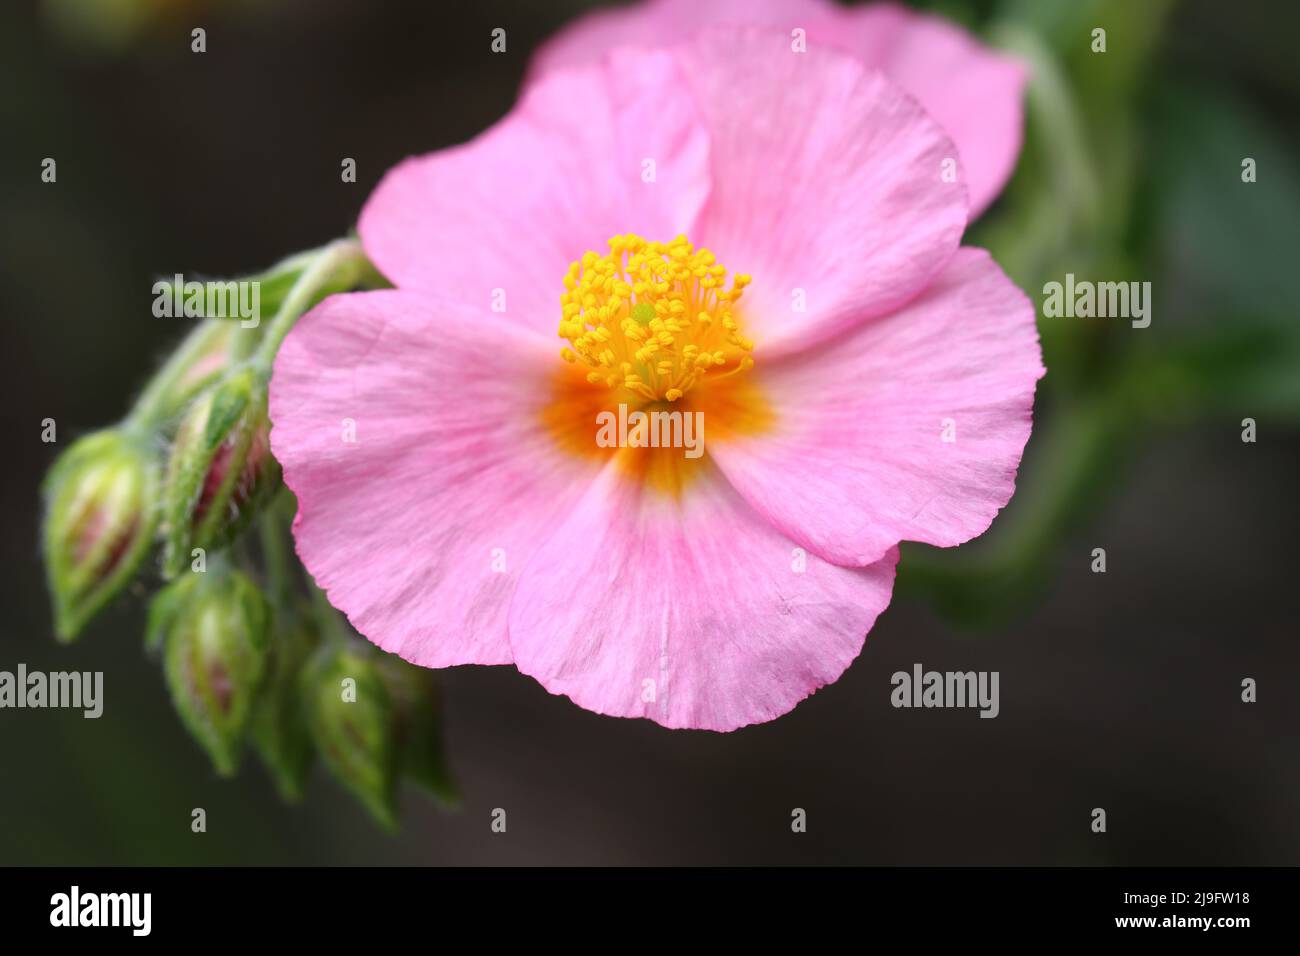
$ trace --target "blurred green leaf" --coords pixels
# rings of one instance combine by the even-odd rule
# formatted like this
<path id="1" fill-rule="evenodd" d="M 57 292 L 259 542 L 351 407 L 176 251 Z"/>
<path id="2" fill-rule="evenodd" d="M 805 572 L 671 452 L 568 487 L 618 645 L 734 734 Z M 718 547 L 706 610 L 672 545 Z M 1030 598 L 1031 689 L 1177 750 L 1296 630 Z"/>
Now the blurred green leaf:
<path id="1" fill-rule="evenodd" d="M 1295 289 L 1295 259 L 1300 246 L 1300 177 L 1293 149 L 1247 101 L 1225 90 L 1181 84 L 1163 91 L 1154 110 L 1153 200 L 1150 207 L 1156 248 L 1163 261 L 1164 315 L 1186 316 L 1188 327 L 1222 329 L 1247 315 L 1295 331 L 1300 298 Z M 1256 160 L 1256 183 L 1242 182 L 1242 161 L 1248 157 Z"/>

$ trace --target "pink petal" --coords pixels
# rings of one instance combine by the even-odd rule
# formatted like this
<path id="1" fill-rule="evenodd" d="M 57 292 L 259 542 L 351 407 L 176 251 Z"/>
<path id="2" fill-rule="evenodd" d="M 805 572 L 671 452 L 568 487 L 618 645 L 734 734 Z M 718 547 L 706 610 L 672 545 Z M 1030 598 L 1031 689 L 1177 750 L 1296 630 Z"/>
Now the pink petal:
<path id="1" fill-rule="evenodd" d="M 505 317 L 555 336 L 564 271 L 588 249 L 604 254 L 609 237 L 630 231 L 665 239 L 690 229 L 708 192 L 707 137 L 670 54 L 626 52 L 616 64 L 558 73 L 532 86 L 515 109 L 494 127 L 466 145 L 407 160 L 390 170 L 367 202 L 358 225 L 364 247 L 379 269 L 397 286 L 463 302 L 483 320 L 498 320 L 493 308 L 495 290 L 505 290 Z M 645 181 L 645 160 L 654 160 L 653 181 Z"/>
<path id="2" fill-rule="evenodd" d="M 804 572 L 796 572 L 795 546 L 749 507 L 707 466 L 678 499 L 626 480 L 612 464 L 539 550 L 522 575 L 510 614 L 510 637 L 517 667 L 540 681 L 550 692 L 569 696 L 577 705 L 606 715 L 648 718 L 667 727 L 726 731 L 781 716 L 821 686 L 836 680 L 860 651 L 866 634 L 890 600 L 897 552 L 866 568 L 841 568 L 808 554 Z"/>
<path id="3" fill-rule="evenodd" d="M 916 98 L 958 145 L 970 192 L 972 219 L 983 211 L 1001 191 L 1014 168 L 1022 144 L 1023 94 L 1028 72 L 1016 59 L 992 52 L 959 27 L 939 17 L 915 13 L 901 6 L 887 3 L 839 11 L 835 29 L 839 45 L 854 52 L 869 65 L 880 68 Z"/>
<path id="4" fill-rule="evenodd" d="M 528 84 L 556 69 L 598 63 L 615 47 L 630 46 L 645 48 L 674 46 L 690 40 L 694 34 L 711 25 L 726 24 L 764 26 L 782 28 L 788 37 L 791 29 L 822 24 L 837 11 L 828 0 L 647 0 L 640 3 L 591 11 L 573 20 L 538 48 L 529 66 Z M 823 35 L 815 36 L 818 41 L 832 42 L 827 30 Z"/>
<path id="5" fill-rule="evenodd" d="M 763 29 L 714 29 L 681 50 L 684 71 L 700 105 L 710 137 L 712 190 L 695 235 L 732 270 L 754 276 L 741 307 L 746 332 L 766 355 L 807 347 L 872 316 L 887 314 L 919 293 L 956 250 L 966 223 L 967 201 L 964 183 L 943 181 L 944 161 L 955 161 L 955 146 L 912 99 L 879 73 L 867 73 L 853 58 L 825 49 L 791 53 L 788 35 Z"/>
<path id="6" fill-rule="evenodd" d="M 891 316 L 864 324 L 833 346 L 755 368 L 778 420 L 772 433 L 709 443 L 710 454 L 741 494 L 783 532 L 831 562 L 858 565 L 877 561 L 902 539 L 952 547 L 982 533 L 1013 493 L 1016 472 L 1029 435 L 1035 383 L 1044 373 L 1032 304 L 982 249 L 963 248 L 924 295 Z M 945 420 L 951 420 L 955 441 L 945 441 Z"/>
<path id="7" fill-rule="evenodd" d="M 939 17 L 918 13 L 896 4 L 884 3 L 846 8 L 821 0 L 724 0 L 716 3 L 697 0 L 652 0 L 646 3 L 591 13 L 573 22 L 540 48 L 529 70 L 530 83 L 555 68 L 597 62 L 614 46 L 629 45 L 648 47 L 680 44 L 708 25 L 727 23 L 780 27 L 788 38 L 795 27 L 805 29 L 809 52 L 826 45 L 852 54 L 867 67 L 883 71 L 922 103 L 958 146 L 971 194 L 972 217 L 983 211 L 1000 192 L 1015 165 L 1022 141 L 1024 68 L 1013 58 L 991 51 L 959 26 Z"/>
<path id="8" fill-rule="evenodd" d="M 491 328 L 473 310 L 394 290 L 331 297 L 302 318 L 279 351 L 271 385 L 272 448 L 300 505 L 295 531 L 299 557 L 334 603 L 370 641 L 419 665 L 438 667 L 467 663 L 509 663 L 505 613 L 518 573 L 549 528 L 599 472 L 595 465 L 562 453 L 538 423 L 556 358 L 550 342 L 501 324 Z M 346 421 L 355 422 L 355 443 L 343 440 Z"/>

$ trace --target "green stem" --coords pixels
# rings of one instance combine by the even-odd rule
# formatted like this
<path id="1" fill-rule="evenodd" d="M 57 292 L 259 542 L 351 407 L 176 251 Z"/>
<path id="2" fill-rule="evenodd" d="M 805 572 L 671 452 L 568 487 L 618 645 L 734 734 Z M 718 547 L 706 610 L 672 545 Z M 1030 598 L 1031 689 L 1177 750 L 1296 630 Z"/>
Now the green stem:
<path id="1" fill-rule="evenodd" d="M 359 242 L 347 239 L 334 242 L 318 250 L 314 258 L 298 277 L 271 322 L 253 359 L 254 364 L 268 372 L 280 345 L 298 319 L 315 303 L 329 294 L 354 287 L 370 267 Z"/>
<path id="2" fill-rule="evenodd" d="M 263 560 L 266 570 L 272 601 L 278 612 L 290 610 L 294 603 L 294 581 L 293 562 L 286 538 L 286 530 L 278 509 L 273 504 L 259 517 L 259 538 Z"/>
<path id="3" fill-rule="evenodd" d="M 230 358 L 237 363 L 252 354 L 255 365 L 268 372 L 280 344 L 299 317 L 324 296 L 357 287 L 380 288 L 387 284 L 365 256 L 358 240 L 350 238 L 333 242 L 320 248 L 289 257 L 253 280 L 260 282 L 271 302 L 278 303 L 275 315 L 260 340 L 243 329 L 231 330 L 228 320 L 209 319 L 194 329 L 154 377 L 138 399 L 123 423 L 123 429 L 142 435 L 151 432 L 177 411 L 174 400 L 177 386 L 215 337 L 231 331 Z M 287 293 L 282 290 L 292 281 Z"/>
<path id="4" fill-rule="evenodd" d="M 237 324 L 231 331 L 227 351 L 229 366 L 233 368 L 251 357 L 256 351 L 261 339 L 261 329 L 256 327 L 250 328 L 245 328 Z"/>

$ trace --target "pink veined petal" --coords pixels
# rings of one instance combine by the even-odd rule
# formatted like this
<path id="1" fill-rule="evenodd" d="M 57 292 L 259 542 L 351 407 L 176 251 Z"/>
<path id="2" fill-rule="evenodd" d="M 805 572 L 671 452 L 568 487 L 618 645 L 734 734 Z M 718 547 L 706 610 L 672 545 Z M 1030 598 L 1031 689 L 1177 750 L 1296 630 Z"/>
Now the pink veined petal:
<path id="1" fill-rule="evenodd" d="M 626 51 L 615 63 L 553 73 L 530 88 L 513 111 L 483 135 L 465 145 L 406 160 L 388 172 L 366 204 L 358 225 L 364 248 L 381 272 L 402 289 L 427 291 L 475 310 L 481 319 L 516 321 L 553 336 L 558 326 L 561 285 L 567 266 L 589 249 L 605 254 L 609 237 L 628 232 L 665 239 L 690 230 L 708 192 L 707 137 L 670 53 Z"/>
<path id="2" fill-rule="evenodd" d="M 331 297 L 302 318 L 279 351 L 270 388 L 271 444 L 300 508 L 294 530 L 299 557 L 331 600 L 372 643 L 427 667 L 510 663 L 505 616 L 518 573 L 552 523 L 598 474 L 598 468 L 559 452 L 539 426 L 538 406 L 548 393 L 547 378 L 557 360 L 549 342 L 503 323 L 490 331 L 472 310 L 401 291 L 388 290 Z"/>
<path id="3" fill-rule="evenodd" d="M 757 514 L 713 471 L 687 486 L 681 499 L 672 499 L 629 482 L 611 465 L 524 569 L 510 612 L 510 639 L 517 667 L 584 708 L 611 716 L 646 717 L 666 727 L 726 731 L 779 717 L 823 685 L 835 681 L 859 652 L 865 636 L 891 597 L 897 550 L 867 568 L 841 568 L 810 555 L 801 558 L 794 545 Z"/>
<path id="4" fill-rule="evenodd" d="M 788 536 L 828 560 L 853 566 L 877 561 L 903 539 L 950 547 L 983 533 L 1013 493 L 1016 472 L 1030 432 L 1035 383 L 1044 373 L 1032 304 L 982 249 L 962 248 L 931 288 L 896 314 L 863 324 L 832 346 L 755 368 L 777 418 L 774 433 L 710 442 L 709 452 L 738 491 Z"/>
<path id="5" fill-rule="evenodd" d="M 937 16 L 919 14 L 891 2 L 837 11 L 835 31 L 838 45 L 859 55 L 867 65 L 878 67 L 919 100 L 957 145 L 969 187 L 972 219 L 984 210 L 999 194 L 1013 170 L 1022 145 L 1023 125 L 1023 96 L 1028 70 L 1014 58 L 988 50 L 963 29 Z"/>
<path id="6" fill-rule="evenodd" d="M 788 35 L 768 30 L 712 28 L 680 50 L 685 73 L 709 128 L 712 190 L 699 222 L 696 242 L 711 249 L 732 270 L 754 276 L 741 305 L 746 333 L 758 343 L 758 359 L 809 347 L 871 317 L 889 313 L 918 294 L 943 267 L 958 246 L 967 218 L 966 186 L 960 181 L 945 181 L 945 168 L 957 168 L 955 146 L 913 100 L 880 73 L 868 73 L 851 57 L 826 49 L 792 53 Z"/>
<path id="7" fill-rule="evenodd" d="M 647 0 L 639 3 L 590 11 L 567 24 L 537 49 L 530 64 L 527 80 L 530 84 L 552 70 L 598 62 L 612 49 L 619 46 L 670 47 L 690 40 L 695 33 L 711 25 L 725 24 L 765 26 L 783 29 L 788 37 L 791 29 L 821 24 L 837 10 L 829 0 Z M 831 42 L 828 28 L 823 35 L 809 36 L 819 42 Z"/>
<path id="8" fill-rule="evenodd" d="M 894 3 L 875 3 L 847 8 L 821 0 L 724 0 L 716 3 L 697 0 L 651 0 L 645 3 L 590 13 L 567 26 L 538 50 L 529 71 L 529 83 L 557 68 L 599 61 L 611 48 L 622 45 L 669 46 L 686 41 L 698 31 L 712 24 L 747 24 L 780 27 L 788 38 L 795 27 L 804 30 L 809 51 L 828 46 L 852 54 L 867 68 L 881 70 L 914 96 L 952 138 L 962 159 L 970 191 L 972 218 L 982 212 L 1000 192 L 1015 165 L 1022 142 L 1023 100 L 1026 71 L 1019 61 L 986 47 L 960 27 L 940 17 L 916 12 Z"/>

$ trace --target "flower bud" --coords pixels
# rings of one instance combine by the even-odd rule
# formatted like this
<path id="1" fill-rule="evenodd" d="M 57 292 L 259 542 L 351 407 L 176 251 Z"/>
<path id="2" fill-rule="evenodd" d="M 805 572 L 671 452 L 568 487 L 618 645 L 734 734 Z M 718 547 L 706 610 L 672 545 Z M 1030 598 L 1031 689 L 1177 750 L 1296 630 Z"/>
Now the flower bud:
<path id="1" fill-rule="evenodd" d="M 449 767 L 444 744 L 440 694 L 433 671 L 410 664 L 395 655 L 382 655 L 377 663 L 396 712 L 400 773 L 425 789 L 443 806 L 452 807 L 460 804 L 459 790 Z"/>
<path id="2" fill-rule="evenodd" d="M 239 325 L 227 319 L 208 318 L 204 321 L 180 347 L 185 353 L 183 364 L 160 400 L 161 407 L 169 412 L 168 418 L 174 418 L 200 394 L 217 382 L 230 364 L 231 341 Z"/>
<path id="3" fill-rule="evenodd" d="M 396 713 L 373 652 L 361 646 L 331 644 L 320 648 L 301 676 L 308 727 L 317 748 L 332 773 L 357 796 L 381 825 L 391 830 L 397 824 L 397 742 Z"/>
<path id="4" fill-rule="evenodd" d="M 160 469 L 147 440 L 116 429 L 107 429 L 78 440 L 59 458 L 49 472 L 43 490 L 47 509 L 43 539 L 44 555 L 55 612 L 56 633 L 63 642 L 73 639 L 90 619 L 131 581 L 149 551 L 157 519 L 161 486 Z"/>
<path id="5" fill-rule="evenodd" d="M 148 642 L 152 647 L 162 643 L 166 678 L 175 706 L 188 730 L 209 754 L 219 774 L 229 777 L 237 769 L 244 739 L 265 674 L 270 607 L 256 586 L 241 572 L 219 569 L 189 574 L 159 592 L 150 609 Z"/>
<path id="6" fill-rule="evenodd" d="M 270 452 L 266 381 L 260 373 L 248 366 L 232 372 L 191 406 L 178 430 L 169 460 L 165 494 L 164 519 L 165 546 L 163 564 L 164 574 L 171 578 L 183 570 L 194 548 L 215 549 L 226 544 L 238 535 L 279 482 L 279 466 Z"/>
<path id="7" fill-rule="evenodd" d="M 252 741 L 272 775 L 281 797 L 294 802 L 300 799 L 315 751 L 306 722 L 299 679 L 302 669 L 318 644 L 318 638 L 312 626 L 303 619 L 277 614 L 269 654 L 269 672 L 256 707 L 251 728 Z"/>

